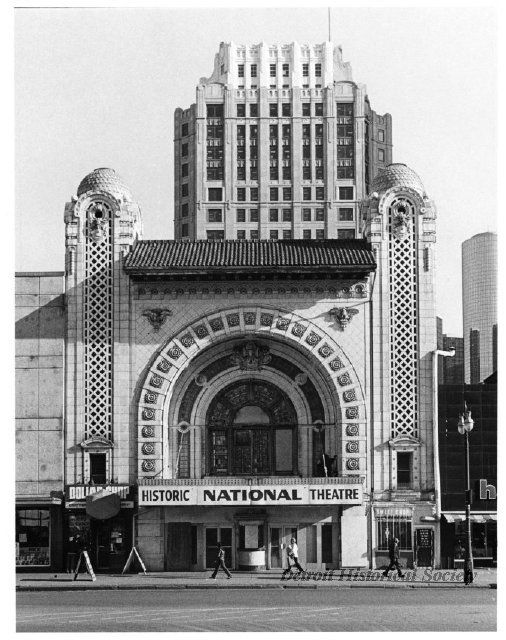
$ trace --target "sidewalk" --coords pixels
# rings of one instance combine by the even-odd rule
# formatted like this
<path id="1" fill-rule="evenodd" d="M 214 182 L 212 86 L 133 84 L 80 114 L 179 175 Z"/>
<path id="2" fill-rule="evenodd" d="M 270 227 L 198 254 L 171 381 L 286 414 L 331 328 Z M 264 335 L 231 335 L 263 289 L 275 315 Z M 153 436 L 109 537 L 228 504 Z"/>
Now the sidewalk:
<path id="1" fill-rule="evenodd" d="M 95 582 L 87 573 L 80 574 L 75 582 L 73 574 L 27 573 L 16 573 L 16 591 L 94 590 L 113 589 L 117 590 L 158 589 L 266 589 L 293 588 L 301 589 L 356 588 L 480 588 L 497 589 L 497 569 L 475 569 L 475 579 L 472 585 L 463 584 L 462 571 L 419 568 L 416 572 L 412 570 L 405 570 L 405 577 L 401 579 L 391 572 L 389 578 L 382 577 L 381 571 L 371 570 L 337 570 L 324 574 L 320 572 L 309 573 L 301 578 L 283 579 L 281 570 L 255 573 L 245 572 L 232 572 L 232 579 L 228 580 L 221 571 L 216 581 L 209 579 L 211 572 L 149 572 L 145 574 L 97 574 Z"/>

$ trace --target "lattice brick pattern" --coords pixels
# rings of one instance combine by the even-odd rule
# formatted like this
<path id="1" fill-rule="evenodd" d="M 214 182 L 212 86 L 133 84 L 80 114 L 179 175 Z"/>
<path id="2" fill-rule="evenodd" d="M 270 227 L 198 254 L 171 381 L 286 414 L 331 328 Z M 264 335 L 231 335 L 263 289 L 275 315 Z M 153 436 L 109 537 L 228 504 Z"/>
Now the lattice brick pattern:
<path id="1" fill-rule="evenodd" d="M 418 277 L 417 268 L 416 235 L 414 228 L 414 211 L 412 206 L 406 202 L 410 212 L 412 222 L 405 237 L 400 238 L 394 232 L 392 208 L 389 213 L 390 311 L 391 320 L 390 341 L 390 381 L 392 438 L 404 435 L 417 436 L 418 424 L 418 403 L 417 399 L 418 379 L 418 341 L 417 308 L 418 291 L 417 284 Z"/>
<path id="2" fill-rule="evenodd" d="M 109 211 L 103 229 L 104 239 L 98 243 L 89 238 L 89 221 L 86 225 L 85 275 L 84 286 L 84 343 L 85 401 L 85 429 L 86 437 L 97 436 L 111 438 L 112 432 L 112 364 L 113 350 L 112 346 L 113 328 L 113 284 L 112 269 L 111 220 Z"/>

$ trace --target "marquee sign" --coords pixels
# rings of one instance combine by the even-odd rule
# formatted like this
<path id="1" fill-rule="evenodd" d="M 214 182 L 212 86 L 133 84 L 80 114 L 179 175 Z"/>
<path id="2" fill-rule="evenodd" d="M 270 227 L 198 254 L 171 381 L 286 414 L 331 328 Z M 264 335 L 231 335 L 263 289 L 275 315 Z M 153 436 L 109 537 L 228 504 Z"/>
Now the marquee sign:
<path id="1" fill-rule="evenodd" d="M 310 484 L 306 485 L 285 483 L 281 485 L 221 485 L 173 486 L 161 485 L 139 486 L 139 506 L 212 506 L 223 505 L 228 506 L 305 505 L 353 505 L 362 504 L 363 497 L 362 484 L 358 483 L 342 485 L 330 484 Z"/>

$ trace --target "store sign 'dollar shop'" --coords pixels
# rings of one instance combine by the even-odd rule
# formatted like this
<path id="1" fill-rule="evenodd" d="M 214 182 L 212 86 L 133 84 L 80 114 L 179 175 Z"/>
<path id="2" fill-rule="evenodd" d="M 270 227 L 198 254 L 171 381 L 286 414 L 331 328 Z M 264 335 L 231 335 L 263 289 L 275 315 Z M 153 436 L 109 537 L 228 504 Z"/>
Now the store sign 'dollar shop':
<path id="1" fill-rule="evenodd" d="M 258 486 L 250 485 L 217 485 L 170 487 L 161 485 L 157 486 L 139 487 L 139 505 L 143 506 L 224 505 L 352 505 L 362 504 L 362 485 L 358 483 L 340 485 L 333 484 L 295 485 Z"/>

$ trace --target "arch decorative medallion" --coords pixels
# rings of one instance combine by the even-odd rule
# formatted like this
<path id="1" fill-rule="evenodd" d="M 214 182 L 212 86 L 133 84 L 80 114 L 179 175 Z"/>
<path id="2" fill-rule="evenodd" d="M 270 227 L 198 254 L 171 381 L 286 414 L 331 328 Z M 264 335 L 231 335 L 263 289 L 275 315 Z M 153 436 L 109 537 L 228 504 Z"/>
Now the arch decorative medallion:
<path id="1" fill-rule="evenodd" d="M 351 440 L 366 440 L 365 422 L 366 410 L 364 393 L 351 362 L 331 335 L 321 327 L 295 313 L 260 307 L 237 307 L 219 311 L 194 320 L 165 343 L 154 358 L 142 384 L 138 406 L 138 478 L 167 477 L 168 472 L 162 466 L 162 458 L 150 459 L 142 446 L 148 441 L 163 447 L 164 409 L 178 378 L 196 356 L 205 349 L 227 339 L 247 335 L 248 339 L 280 339 L 289 342 L 313 358 L 330 381 L 332 391 L 338 398 L 341 414 L 339 422 L 341 426 L 343 446 L 341 465 L 343 475 L 364 473 L 366 464 L 365 447 L 361 447 L 362 453 L 357 454 L 354 445 L 347 447 L 345 443 Z"/>

